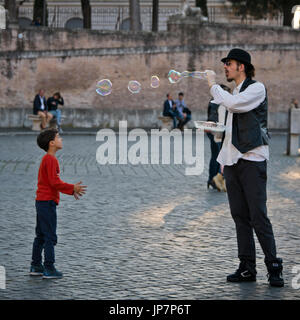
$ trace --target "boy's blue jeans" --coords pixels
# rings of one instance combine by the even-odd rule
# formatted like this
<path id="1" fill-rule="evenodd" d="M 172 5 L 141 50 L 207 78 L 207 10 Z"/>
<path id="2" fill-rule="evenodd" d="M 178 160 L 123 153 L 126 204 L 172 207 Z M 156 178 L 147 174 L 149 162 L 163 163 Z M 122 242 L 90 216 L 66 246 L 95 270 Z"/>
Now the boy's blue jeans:
<path id="1" fill-rule="evenodd" d="M 42 262 L 42 251 L 44 248 L 44 264 L 45 268 L 49 269 L 53 269 L 55 260 L 54 246 L 55 246 L 57 242 L 57 238 L 56 231 L 57 224 L 56 203 L 52 200 L 48 201 L 36 201 L 36 210 L 37 214 L 36 221 L 36 236 L 33 243 L 32 258 L 32 265 L 40 265 Z"/>

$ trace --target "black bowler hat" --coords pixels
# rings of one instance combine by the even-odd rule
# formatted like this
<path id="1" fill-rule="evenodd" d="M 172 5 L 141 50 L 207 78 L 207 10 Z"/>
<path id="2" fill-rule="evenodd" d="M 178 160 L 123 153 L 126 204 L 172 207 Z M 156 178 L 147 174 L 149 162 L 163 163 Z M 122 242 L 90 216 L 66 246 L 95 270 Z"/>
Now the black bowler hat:
<path id="1" fill-rule="evenodd" d="M 244 50 L 237 48 L 235 48 L 229 51 L 228 56 L 220 60 L 224 63 L 229 59 L 233 59 L 238 61 L 249 66 L 249 67 L 254 69 L 254 67 L 251 63 L 251 57 L 249 53 Z"/>

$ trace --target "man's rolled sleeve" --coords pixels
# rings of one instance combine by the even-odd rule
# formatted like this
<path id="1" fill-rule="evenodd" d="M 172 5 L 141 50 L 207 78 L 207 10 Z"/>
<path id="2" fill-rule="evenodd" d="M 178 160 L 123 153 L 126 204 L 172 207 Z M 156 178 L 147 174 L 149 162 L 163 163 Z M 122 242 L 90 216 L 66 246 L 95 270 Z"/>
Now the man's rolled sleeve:
<path id="1" fill-rule="evenodd" d="M 233 113 L 242 113 L 247 112 L 259 106 L 260 103 L 264 100 L 266 95 L 266 91 L 264 86 L 261 82 L 257 82 L 248 86 L 247 89 L 240 93 L 233 95 L 228 92 L 224 90 L 218 85 L 213 85 L 210 90 L 210 92 L 214 99 L 212 102 L 217 104 L 221 104 L 227 108 L 227 110 Z"/>

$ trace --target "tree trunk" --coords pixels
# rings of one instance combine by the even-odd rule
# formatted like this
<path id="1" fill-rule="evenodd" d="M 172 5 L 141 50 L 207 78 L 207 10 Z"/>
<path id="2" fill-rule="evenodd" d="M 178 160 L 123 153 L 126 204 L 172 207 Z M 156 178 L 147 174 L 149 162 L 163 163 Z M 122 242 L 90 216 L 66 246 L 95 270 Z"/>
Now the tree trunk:
<path id="1" fill-rule="evenodd" d="M 81 0 L 81 4 L 83 17 L 83 27 L 86 29 L 91 29 L 91 10 L 90 1 L 88 0 Z"/>
<path id="2" fill-rule="evenodd" d="M 157 32 L 158 30 L 159 11 L 159 0 L 153 0 L 152 15 L 152 30 L 153 32 Z"/>
<path id="3" fill-rule="evenodd" d="M 48 24 L 48 16 L 47 1 L 45 0 L 35 0 L 34 3 L 33 21 L 37 23 L 36 25 L 40 25 L 47 26 Z"/>
<path id="4" fill-rule="evenodd" d="M 208 17 L 207 1 L 208 0 L 196 0 L 196 6 L 201 8 L 202 15 L 206 17 Z"/>
<path id="5" fill-rule="evenodd" d="M 133 31 L 139 31 L 141 28 L 140 9 L 140 4 L 139 0 L 129 0 L 129 4 L 130 22 L 130 30 Z"/>
<path id="6" fill-rule="evenodd" d="M 18 25 L 17 9 L 16 0 L 5 0 L 5 1 L 4 5 L 6 10 L 8 11 L 7 20 L 8 20 L 7 23 L 8 26 L 17 25 Z"/>
<path id="7" fill-rule="evenodd" d="M 292 15 L 291 11 L 294 5 L 295 4 L 290 1 L 283 1 L 282 3 L 283 21 L 283 26 L 287 26 L 291 27 L 293 25 L 291 25 L 293 17 L 293 13 Z"/>

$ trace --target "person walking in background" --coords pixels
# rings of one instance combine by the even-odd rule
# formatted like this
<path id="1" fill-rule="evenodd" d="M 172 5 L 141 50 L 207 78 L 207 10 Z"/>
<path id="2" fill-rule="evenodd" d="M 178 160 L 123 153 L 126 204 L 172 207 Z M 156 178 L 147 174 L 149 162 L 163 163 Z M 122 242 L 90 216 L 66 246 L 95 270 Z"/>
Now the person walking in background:
<path id="1" fill-rule="evenodd" d="M 226 188 L 225 183 L 220 164 L 216 161 L 221 148 L 221 142 L 222 140 L 219 133 L 213 133 L 213 131 L 206 131 L 207 135 L 210 141 L 211 155 L 209 166 L 209 177 L 207 183 L 207 188 L 211 187 L 220 191 L 225 191 L 226 193 Z M 224 106 L 218 104 L 212 103 L 212 98 L 208 105 L 208 114 L 207 121 L 211 121 L 217 123 L 225 124 L 225 114 L 226 110 Z M 220 86 L 226 91 L 230 92 L 230 88 L 222 84 Z"/>
<path id="2" fill-rule="evenodd" d="M 33 104 L 33 114 L 38 115 L 39 115 L 42 121 L 40 126 L 42 130 L 46 128 L 46 127 L 49 123 L 53 117 L 53 115 L 52 114 L 48 112 L 48 108 L 45 96 L 45 91 L 44 89 L 40 89 L 38 94 L 35 96 Z"/>
<path id="3" fill-rule="evenodd" d="M 191 119 L 191 112 L 186 105 L 183 96 L 184 98 L 184 93 L 182 92 L 181 91 L 178 95 L 178 99 L 175 101 L 178 112 L 180 115 L 180 120 L 178 126 L 178 127 L 182 132 L 184 127 Z"/>
<path id="4" fill-rule="evenodd" d="M 61 96 L 59 92 L 56 92 L 52 97 L 48 98 L 47 102 L 48 110 L 55 118 L 56 116 L 57 126 L 59 133 L 63 133 L 63 131 L 61 128 L 61 110 L 57 108 L 59 104 L 63 106 L 64 104 L 64 100 L 62 96 Z"/>
<path id="5" fill-rule="evenodd" d="M 177 109 L 176 104 L 173 100 L 171 94 L 168 93 L 166 96 L 167 96 L 167 100 L 165 100 L 163 108 L 163 116 L 170 117 L 173 119 L 173 128 L 177 128 L 177 120 L 183 120 L 183 116 L 179 113 Z"/>
<path id="6" fill-rule="evenodd" d="M 218 156 L 217 161 L 224 166 L 224 173 L 231 214 L 236 226 L 238 249 L 239 267 L 234 273 L 227 276 L 227 281 L 234 282 L 256 281 L 256 254 L 253 230 L 255 231 L 265 257 L 264 261 L 268 271 L 268 280 L 270 285 L 280 287 L 284 286 L 282 275 L 283 266 L 282 259 L 277 257 L 275 240 L 272 225 L 267 215 L 267 193 L 266 189 L 267 179 L 267 161 L 269 157 L 267 120 L 268 116 L 268 101 L 265 86 L 260 82 L 253 80 L 255 69 L 251 62 L 251 55 L 243 49 L 233 48 L 226 57 L 221 60 L 224 64 L 225 75 L 228 82 L 235 81 L 236 87 L 231 94 L 216 84 L 216 75 L 214 71 L 206 70 L 207 79 L 211 94 L 214 98 L 213 103 L 226 106 L 226 127 L 221 150 Z"/>

